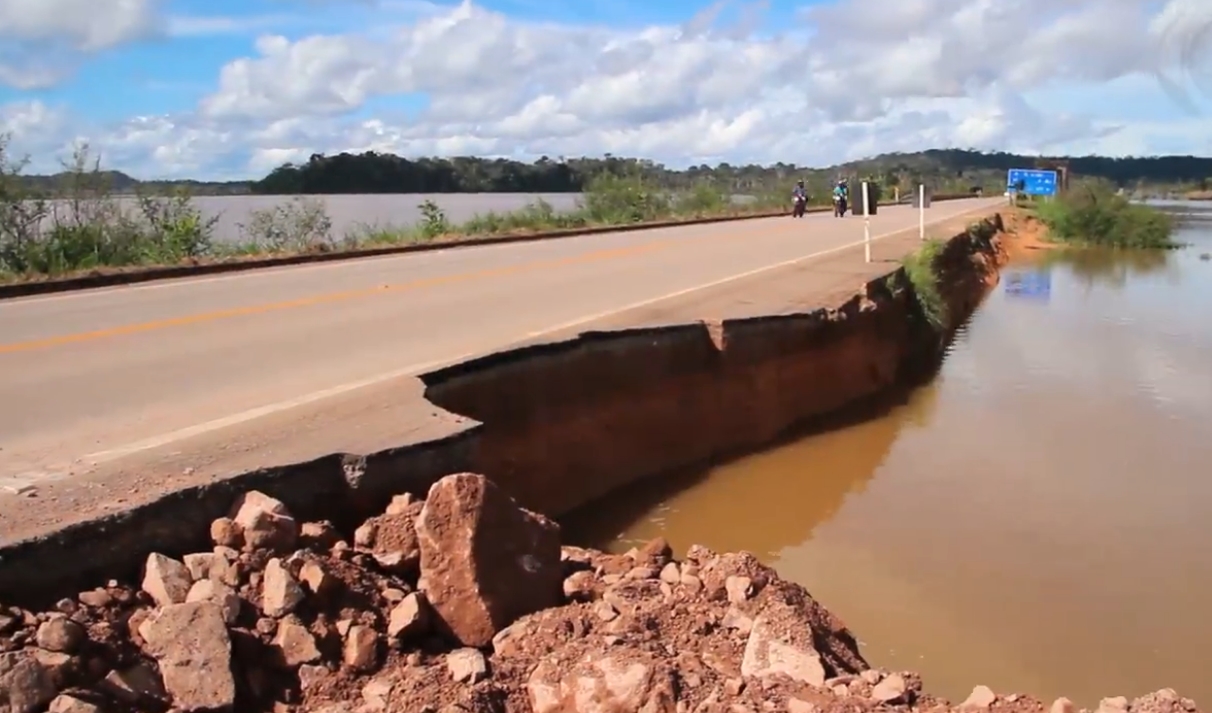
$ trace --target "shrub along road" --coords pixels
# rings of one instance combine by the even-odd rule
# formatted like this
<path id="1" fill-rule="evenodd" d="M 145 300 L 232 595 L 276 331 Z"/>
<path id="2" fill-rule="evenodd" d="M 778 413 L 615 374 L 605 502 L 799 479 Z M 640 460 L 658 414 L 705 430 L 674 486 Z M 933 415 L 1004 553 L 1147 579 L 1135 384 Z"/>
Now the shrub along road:
<path id="1" fill-rule="evenodd" d="M 863 220 L 820 214 L 796 221 L 786 217 L 450 250 L 18 299 L 0 304 L 0 403 L 12 405 L 0 414 L 0 488 L 15 492 L 48 481 L 85 476 L 100 466 L 204 434 L 242 428 L 351 391 L 578 326 L 673 297 L 684 300 L 753 273 L 846 250 L 862 251 Z M 874 239 L 917 227 L 918 212 L 910 207 L 890 207 L 871 219 Z M 998 205 L 1002 198 L 939 202 L 926 213 L 931 224 Z M 283 454 L 256 452 L 256 458 L 273 461 Z"/>

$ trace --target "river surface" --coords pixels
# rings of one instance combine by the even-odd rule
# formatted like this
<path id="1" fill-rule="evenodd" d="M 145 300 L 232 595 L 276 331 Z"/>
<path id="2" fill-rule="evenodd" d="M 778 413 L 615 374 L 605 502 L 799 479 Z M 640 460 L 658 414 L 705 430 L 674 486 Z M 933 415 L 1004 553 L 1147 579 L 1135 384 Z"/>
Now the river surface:
<path id="1" fill-rule="evenodd" d="M 937 379 L 864 421 L 792 440 L 774 449 L 702 471 L 631 488 L 573 517 L 567 526 L 569 538 L 619 551 L 660 534 L 680 551 L 696 542 L 720 551 L 749 550 L 807 588 L 848 623 L 875 666 L 920 671 L 931 691 L 961 701 L 978 684 L 1050 698 L 1063 695 L 1092 708 L 1102 696 L 1133 696 L 1167 686 L 1212 706 L 1212 463 L 1212 262 L 1200 258 L 1212 250 L 1212 221 L 1194 219 L 1177 236 L 1194 245 L 1186 250 L 1152 253 L 1087 252 L 1005 269 L 1001 282 L 953 343 Z"/>

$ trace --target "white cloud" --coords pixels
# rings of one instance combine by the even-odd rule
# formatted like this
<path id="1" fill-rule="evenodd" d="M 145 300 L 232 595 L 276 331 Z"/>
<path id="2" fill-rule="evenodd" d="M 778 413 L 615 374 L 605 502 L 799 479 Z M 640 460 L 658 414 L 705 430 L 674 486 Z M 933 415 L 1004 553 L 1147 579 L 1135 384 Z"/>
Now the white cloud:
<path id="1" fill-rule="evenodd" d="M 752 7 L 732 26 L 720 27 L 714 5 L 683 24 L 627 29 L 520 21 L 466 2 L 454 7 L 404 0 L 380 3 L 365 31 L 290 38 L 271 34 L 257 40 L 254 56 L 234 59 L 219 70 L 216 88 L 189 115 L 135 118 L 118 126 L 87 128 L 110 162 L 143 176 L 260 174 L 283 160 L 302 160 L 312 153 L 370 149 L 410 154 L 566 155 L 611 153 L 649 156 L 675 165 L 703 161 L 829 163 L 879 152 L 951 146 L 1028 151 L 1098 151 L 1142 153 L 1187 144 L 1193 152 L 1209 150 L 1207 135 L 1196 130 L 1202 78 L 1210 77 L 1212 4 L 1200 0 L 1026 0 L 1008 4 L 1001 0 L 841 0 L 802 11 L 796 24 L 773 36 L 756 34 Z M 1098 87 L 1127 77 L 1146 78 L 1152 87 L 1158 74 L 1175 86 L 1174 100 L 1190 102 L 1191 119 L 1139 123 L 1101 115 L 1110 96 Z M 65 144 L 71 125 L 27 118 L 46 107 L 26 103 L 4 113 L 31 145 Z M 113 19 L 108 27 L 60 27 L 55 31 L 84 48 L 115 41 L 139 22 Z M 423 108 L 409 112 L 378 110 L 404 96 L 425 96 Z M 1090 96 L 1088 107 L 1049 108 L 1048 95 Z M 151 6 L 140 0 L 100 0 L 122 6 L 132 19 Z M 0 0 L 0 19 L 14 2 Z M 37 0 L 60 5 L 77 0 Z"/>
<path id="2" fill-rule="evenodd" d="M 0 0 L 0 83 L 23 89 L 39 88 L 51 85 L 63 78 L 88 54 L 112 48 L 156 31 L 158 0 Z"/>

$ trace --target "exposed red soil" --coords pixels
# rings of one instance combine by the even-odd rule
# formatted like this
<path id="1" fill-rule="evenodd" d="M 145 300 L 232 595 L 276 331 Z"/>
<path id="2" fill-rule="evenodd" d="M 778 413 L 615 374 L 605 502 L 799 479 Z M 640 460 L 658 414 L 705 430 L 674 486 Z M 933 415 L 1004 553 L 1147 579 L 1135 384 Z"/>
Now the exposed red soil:
<path id="1" fill-rule="evenodd" d="M 176 560 L 152 554 L 141 585 L 113 582 L 59 602 L 52 612 L 0 607 L 0 712 L 110 713 L 212 710 L 295 712 L 568 713 L 713 713 L 917 711 L 1071 712 L 1076 709 L 1063 698 L 1048 706 L 1030 697 L 997 694 L 979 685 L 959 707 L 928 694 L 916 674 L 870 669 L 851 632 L 800 585 L 784 580 L 749 553 L 719 554 L 696 545 L 678 560 L 660 539 L 622 556 L 560 545 L 558 525 L 524 509 L 480 475 L 458 474 L 438 480 L 423 503 L 403 495 L 348 537 L 325 523 L 297 523 L 281 503 L 257 493 L 248 494 L 211 528 L 215 549 Z M 1102 713 L 1194 713 L 1196 704 L 1166 689 L 1132 701 L 1110 697 L 1099 706 Z"/>

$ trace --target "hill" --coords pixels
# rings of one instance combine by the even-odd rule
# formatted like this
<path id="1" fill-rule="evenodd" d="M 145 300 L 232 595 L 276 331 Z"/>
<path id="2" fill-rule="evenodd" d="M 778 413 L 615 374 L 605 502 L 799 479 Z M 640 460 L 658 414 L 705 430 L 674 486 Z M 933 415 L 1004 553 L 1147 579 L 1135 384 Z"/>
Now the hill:
<path id="1" fill-rule="evenodd" d="M 120 171 L 110 170 L 102 170 L 89 173 L 88 182 L 90 186 L 104 186 L 107 191 L 119 195 L 133 194 L 141 190 L 161 192 L 182 188 L 194 195 L 222 195 L 245 194 L 250 193 L 250 181 L 213 182 L 185 179 L 170 181 L 142 181 Z M 43 175 L 31 174 L 20 177 L 26 189 L 42 194 L 55 194 L 63 191 L 63 187 L 70 184 L 75 174 L 69 170 L 55 174 Z"/>

